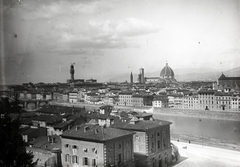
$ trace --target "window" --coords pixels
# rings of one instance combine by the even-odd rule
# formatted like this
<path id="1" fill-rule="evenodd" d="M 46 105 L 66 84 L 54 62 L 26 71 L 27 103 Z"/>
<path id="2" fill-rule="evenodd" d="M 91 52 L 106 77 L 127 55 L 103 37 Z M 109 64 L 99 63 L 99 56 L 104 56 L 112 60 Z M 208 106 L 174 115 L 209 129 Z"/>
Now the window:
<path id="1" fill-rule="evenodd" d="M 121 144 L 119 144 L 119 150 L 121 148 Z"/>
<path id="2" fill-rule="evenodd" d="M 121 163 L 121 154 L 119 154 L 118 157 L 118 163 Z"/>
<path id="3" fill-rule="evenodd" d="M 83 165 L 88 165 L 88 158 L 87 157 L 83 157 Z"/>
<path id="4" fill-rule="evenodd" d="M 158 140 L 157 145 L 158 143 L 158 148 L 160 148 L 160 140 Z"/>
<path id="5" fill-rule="evenodd" d="M 73 149 L 77 149 L 78 147 L 75 145 L 72 146 Z"/>
<path id="6" fill-rule="evenodd" d="M 96 166 L 97 164 L 96 159 L 92 159 L 92 166 Z"/>
<path id="7" fill-rule="evenodd" d="M 72 163 L 78 163 L 78 158 L 75 154 L 73 157 L 72 155 Z"/>
<path id="8" fill-rule="evenodd" d="M 83 149 L 83 151 L 87 153 L 88 151 L 87 147 L 86 149 Z"/>
<path id="9" fill-rule="evenodd" d="M 65 144 L 65 147 L 68 148 L 69 146 L 69 144 Z"/>
<path id="10" fill-rule="evenodd" d="M 97 154 L 97 149 L 96 148 L 92 148 L 92 152 L 96 154 Z"/>
<path id="11" fill-rule="evenodd" d="M 69 154 L 65 154 L 65 162 L 70 162 L 70 155 Z"/>

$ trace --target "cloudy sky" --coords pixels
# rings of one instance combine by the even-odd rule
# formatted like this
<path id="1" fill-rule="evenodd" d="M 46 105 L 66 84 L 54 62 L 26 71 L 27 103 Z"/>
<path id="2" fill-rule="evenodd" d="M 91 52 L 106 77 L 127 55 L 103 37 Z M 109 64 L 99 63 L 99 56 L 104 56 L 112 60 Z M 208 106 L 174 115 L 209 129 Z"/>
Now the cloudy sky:
<path id="1" fill-rule="evenodd" d="M 1 84 L 32 82 L 64 82 L 70 78 L 69 69 L 71 63 L 75 63 L 75 77 L 84 79 L 95 78 L 101 81 L 111 76 L 123 73 L 138 73 L 138 69 L 142 67 L 148 72 L 160 71 L 167 61 L 172 69 L 187 68 L 212 68 L 220 70 L 225 70 L 240 66 L 240 1 L 235 0 L 140 0 L 38 0 L 1 0 L 1 75 Z"/>

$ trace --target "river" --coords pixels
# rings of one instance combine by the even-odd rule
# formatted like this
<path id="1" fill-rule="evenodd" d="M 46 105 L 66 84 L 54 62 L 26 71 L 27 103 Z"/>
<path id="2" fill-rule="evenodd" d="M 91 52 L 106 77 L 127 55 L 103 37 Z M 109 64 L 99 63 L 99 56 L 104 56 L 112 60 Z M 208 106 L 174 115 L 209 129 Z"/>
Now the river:
<path id="1" fill-rule="evenodd" d="M 189 135 L 189 134 L 200 137 L 208 138 L 212 138 L 229 141 L 227 142 L 232 143 L 240 144 L 240 122 L 238 121 L 222 120 L 210 119 L 206 118 L 186 117 L 181 116 L 165 115 L 154 113 L 154 118 L 165 120 L 172 122 L 171 126 L 170 126 L 172 135 L 173 134 L 181 134 Z"/>

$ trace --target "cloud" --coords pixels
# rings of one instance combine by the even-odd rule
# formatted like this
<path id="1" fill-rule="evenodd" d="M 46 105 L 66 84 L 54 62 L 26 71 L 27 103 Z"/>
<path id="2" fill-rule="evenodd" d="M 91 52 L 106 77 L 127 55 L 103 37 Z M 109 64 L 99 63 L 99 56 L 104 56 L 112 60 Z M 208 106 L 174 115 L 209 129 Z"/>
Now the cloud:
<path id="1" fill-rule="evenodd" d="M 37 1 L 33 2 L 31 1 L 27 1 L 23 2 L 21 6 L 19 7 L 22 12 L 23 13 L 25 18 L 30 19 L 50 19 L 55 17 L 64 16 L 72 17 L 74 15 L 88 15 L 101 13 L 106 12 L 112 9 L 111 5 L 106 1 L 105 0 L 101 1 L 97 0 L 91 0 L 87 1 L 87 0 L 82 1 L 72 0 L 73 1 L 67 0 L 62 0 L 56 1 L 50 0 L 48 1 Z"/>
<path id="2" fill-rule="evenodd" d="M 66 45 L 71 48 L 95 48 L 99 49 L 110 48 L 122 48 L 137 47 L 141 47 L 136 41 L 134 37 L 155 33 L 159 31 L 160 27 L 151 23 L 139 19 L 133 18 L 125 18 L 127 19 L 120 20 L 114 21 L 116 20 L 89 20 L 87 27 L 75 26 L 78 30 L 66 31 L 63 30 L 69 30 L 71 26 L 70 24 L 66 24 L 60 23 L 59 26 L 56 26 L 58 30 L 65 31 L 61 35 L 60 42 Z"/>
<path id="3" fill-rule="evenodd" d="M 94 29 L 97 29 L 99 33 L 99 35 L 104 35 L 102 36 L 109 35 L 113 35 L 123 36 L 127 37 L 132 36 L 147 35 L 145 34 L 155 33 L 159 31 L 160 29 L 160 27 L 146 21 L 135 18 L 127 18 L 125 19 L 116 21 L 112 20 L 99 21 L 97 20 L 90 20 L 89 22 L 90 26 Z"/>

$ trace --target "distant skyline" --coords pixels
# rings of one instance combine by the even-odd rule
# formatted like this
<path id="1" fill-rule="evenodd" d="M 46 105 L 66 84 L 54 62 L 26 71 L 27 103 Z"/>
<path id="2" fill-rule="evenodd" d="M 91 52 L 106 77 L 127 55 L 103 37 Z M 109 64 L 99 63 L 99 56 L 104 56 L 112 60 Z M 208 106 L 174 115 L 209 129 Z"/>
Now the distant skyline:
<path id="1" fill-rule="evenodd" d="M 236 0 L 151 0 L 142 1 L 132 0 L 127 1 L 111 0 L 1 0 L 1 35 L 1 61 L 1 76 L 0 84 L 19 84 L 29 82 L 35 83 L 40 82 L 64 82 L 71 77 L 69 72 L 71 63 L 75 63 L 75 79 L 81 78 L 86 79 L 95 78 L 99 81 L 105 81 L 100 78 L 125 73 L 137 74 L 142 66 L 148 72 L 161 71 L 167 61 L 171 69 L 192 68 L 210 68 L 222 71 L 234 68 L 240 67 L 240 1 Z"/>

